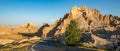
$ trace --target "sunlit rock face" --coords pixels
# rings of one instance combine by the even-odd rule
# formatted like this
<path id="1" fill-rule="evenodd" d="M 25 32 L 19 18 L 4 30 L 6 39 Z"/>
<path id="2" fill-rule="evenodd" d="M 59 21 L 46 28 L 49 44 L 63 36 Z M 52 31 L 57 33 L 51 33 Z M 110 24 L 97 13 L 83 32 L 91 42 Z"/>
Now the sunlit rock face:
<path id="1" fill-rule="evenodd" d="M 39 28 L 39 26 L 38 26 L 33 23 L 29 22 L 29 23 L 21 25 L 22 26 L 14 27 L 13 30 L 14 32 L 25 33 L 33 33 L 37 32 L 37 31 Z"/>
<path id="2" fill-rule="evenodd" d="M 64 34 L 66 29 L 66 28 L 70 22 L 72 20 L 76 20 L 78 22 L 78 26 L 79 28 L 85 30 L 83 31 L 88 31 L 92 30 L 94 34 L 95 33 L 96 34 L 100 32 L 97 30 L 101 30 L 104 31 L 101 29 L 104 29 L 106 31 L 113 31 L 117 30 L 118 26 L 119 28 L 120 22 L 120 18 L 117 16 L 113 16 L 109 14 L 107 15 L 102 15 L 99 10 L 93 8 L 89 9 L 85 6 L 82 6 L 80 7 L 75 6 L 71 8 L 70 12 L 65 14 L 64 17 L 57 20 L 56 21 L 56 22 L 51 25 L 50 25 L 46 27 L 42 30 L 41 31 L 43 32 L 43 36 L 45 34 L 47 36 L 55 36 L 53 35 L 57 36 L 56 35 Z M 114 33 L 115 32 L 111 33 L 114 34 Z M 105 33 L 106 33 L 106 32 L 102 32 Z"/>
<path id="3" fill-rule="evenodd" d="M 75 20 L 78 24 L 78 27 L 83 30 L 84 30 L 83 34 L 82 35 L 82 42 L 87 43 L 92 45 L 89 46 L 105 49 L 110 49 L 114 47 L 113 43 L 115 43 L 117 46 L 117 42 L 120 41 L 120 18 L 117 16 L 112 16 L 111 14 L 103 15 L 101 14 L 99 10 L 93 8 L 89 9 L 88 8 L 84 6 L 78 7 L 75 6 L 71 8 L 70 12 L 65 14 L 66 15 L 62 16 L 64 17 L 57 20 L 51 25 L 46 24 L 46 25 L 41 26 L 41 28 L 39 29 L 41 33 L 41 36 L 46 38 L 47 37 L 51 37 L 59 35 L 62 35 L 64 38 L 65 30 L 66 32 L 66 27 L 69 25 L 71 20 Z M 66 39 L 62 38 L 60 39 L 62 39 L 61 42 L 65 42 L 64 40 Z M 47 25 L 49 26 L 46 26 Z"/>

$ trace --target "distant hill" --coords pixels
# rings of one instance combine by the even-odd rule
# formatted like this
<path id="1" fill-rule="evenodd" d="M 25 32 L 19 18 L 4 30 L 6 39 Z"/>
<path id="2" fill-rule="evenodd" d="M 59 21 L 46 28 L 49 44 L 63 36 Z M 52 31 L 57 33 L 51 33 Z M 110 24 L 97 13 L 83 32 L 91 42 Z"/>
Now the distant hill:
<path id="1" fill-rule="evenodd" d="M 0 34 L 7 34 L 20 33 L 33 33 L 37 32 L 37 31 L 39 28 L 40 27 L 32 23 L 26 23 L 28 24 L 24 24 L 20 26 L 14 27 L 1 26 L 0 27 Z"/>

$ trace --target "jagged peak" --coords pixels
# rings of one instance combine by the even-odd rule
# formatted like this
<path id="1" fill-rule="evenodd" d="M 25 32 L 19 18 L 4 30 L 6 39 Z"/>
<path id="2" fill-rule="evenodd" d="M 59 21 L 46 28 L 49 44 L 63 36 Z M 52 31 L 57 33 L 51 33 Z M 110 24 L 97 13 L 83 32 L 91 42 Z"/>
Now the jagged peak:
<path id="1" fill-rule="evenodd" d="M 71 9 L 71 13 L 73 11 L 84 11 L 88 10 L 86 6 L 82 6 L 78 7 L 77 6 L 73 6 Z"/>
<path id="2" fill-rule="evenodd" d="M 73 19 L 77 19 L 81 14 L 82 16 L 83 12 L 87 12 L 87 10 L 88 10 L 86 6 L 76 7 L 78 6 L 73 6 L 71 10 L 70 11 L 70 15 L 72 16 L 69 16 Z"/>
<path id="3" fill-rule="evenodd" d="M 42 27 L 43 26 L 49 26 L 49 24 L 47 23 L 43 23 Z"/>
<path id="4" fill-rule="evenodd" d="M 78 10 L 77 6 L 73 6 L 70 11 L 72 13 L 77 12 L 75 11 L 79 11 Z"/>
<path id="5" fill-rule="evenodd" d="M 87 9 L 87 7 L 85 6 L 81 6 L 77 9 L 84 11 L 88 10 Z"/>
<path id="6" fill-rule="evenodd" d="M 74 6 L 70 9 L 72 10 L 73 9 L 77 9 L 77 6 Z"/>
<path id="7" fill-rule="evenodd" d="M 31 22 L 29 22 L 27 23 L 22 25 L 22 27 L 26 27 L 33 26 L 37 26 L 37 25 Z"/>
<path id="8" fill-rule="evenodd" d="M 30 25 L 36 25 L 34 23 L 30 22 L 26 23 Z"/>
<path id="9" fill-rule="evenodd" d="M 89 9 L 89 11 L 94 12 L 99 12 L 100 14 L 100 11 L 94 8 L 90 8 L 92 9 Z"/>

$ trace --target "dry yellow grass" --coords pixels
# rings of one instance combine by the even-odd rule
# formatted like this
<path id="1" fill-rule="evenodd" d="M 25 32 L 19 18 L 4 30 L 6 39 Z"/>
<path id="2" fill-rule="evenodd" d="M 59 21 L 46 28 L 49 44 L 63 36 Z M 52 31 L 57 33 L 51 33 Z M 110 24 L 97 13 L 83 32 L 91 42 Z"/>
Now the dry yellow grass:
<path id="1" fill-rule="evenodd" d="M 15 34 L 12 35 L 10 34 L 11 35 L 7 34 L 5 35 L 1 35 L 0 38 L 5 39 L 10 39 L 18 41 L 23 39 L 28 38 L 21 35 Z"/>
<path id="2" fill-rule="evenodd" d="M 32 40 L 30 41 L 26 41 L 28 42 L 21 43 L 17 45 L 7 44 L 3 47 L 5 48 L 0 48 L 0 51 L 11 51 L 12 50 L 13 51 L 17 49 L 17 50 L 21 50 L 28 51 L 28 48 L 35 43 L 41 40 Z"/>

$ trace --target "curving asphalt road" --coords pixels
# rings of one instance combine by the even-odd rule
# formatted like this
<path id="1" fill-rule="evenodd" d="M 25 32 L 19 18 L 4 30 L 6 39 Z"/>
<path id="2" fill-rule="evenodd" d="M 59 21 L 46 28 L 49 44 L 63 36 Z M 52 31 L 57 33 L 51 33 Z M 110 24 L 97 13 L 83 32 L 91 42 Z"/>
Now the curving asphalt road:
<path id="1" fill-rule="evenodd" d="M 55 46 L 54 43 L 54 41 L 52 40 L 45 40 L 38 43 L 40 45 L 51 46 Z"/>
<path id="2" fill-rule="evenodd" d="M 54 40 L 44 40 L 42 41 L 41 41 L 37 43 L 32 45 L 29 49 L 29 51 L 65 51 L 65 49 L 60 48 L 54 45 Z"/>
<path id="3" fill-rule="evenodd" d="M 81 48 L 66 46 L 65 48 L 65 46 L 63 47 L 58 47 L 54 45 L 54 40 L 44 40 L 42 41 L 41 41 L 33 45 L 29 48 L 29 51 L 95 51 L 97 50 L 93 50 Z"/>

